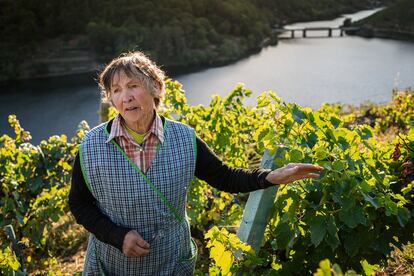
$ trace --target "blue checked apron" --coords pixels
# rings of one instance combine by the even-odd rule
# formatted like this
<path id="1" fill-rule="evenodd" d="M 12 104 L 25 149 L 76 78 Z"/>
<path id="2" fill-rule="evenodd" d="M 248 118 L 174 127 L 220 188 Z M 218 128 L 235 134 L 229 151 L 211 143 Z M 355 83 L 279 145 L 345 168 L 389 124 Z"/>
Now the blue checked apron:
<path id="1" fill-rule="evenodd" d="M 88 187 L 97 201 L 98 206 L 102 212 L 118 225 L 135 229 L 146 241 L 151 241 L 149 254 L 142 257 L 127 257 L 116 248 L 100 241 L 92 233 L 89 238 L 83 275 L 192 275 L 195 267 L 197 248 L 191 237 L 185 209 L 186 193 L 194 175 L 196 159 L 196 146 L 194 130 L 183 124 L 166 119 L 164 127 L 165 138 L 164 143 L 160 145 L 156 156 L 146 174 L 141 172 L 114 140 L 106 144 L 108 135 L 106 123 L 100 125 L 91 130 L 85 137 L 79 149 L 82 171 Z"/>

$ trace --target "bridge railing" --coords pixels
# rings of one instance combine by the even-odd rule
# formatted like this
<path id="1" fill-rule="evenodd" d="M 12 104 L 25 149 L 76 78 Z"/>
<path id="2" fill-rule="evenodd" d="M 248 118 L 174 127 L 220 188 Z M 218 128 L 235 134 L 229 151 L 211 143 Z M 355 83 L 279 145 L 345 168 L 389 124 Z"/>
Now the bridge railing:
<path id="1" fill-rule="evenodd" d="M 291 34 L 291 38 L 295 38 L 295 33 L 298 32 L 302 32 L 302 37 L 306 38 L 308 32 L 321 31 L 327 31 L 328 33 L 327 37 L 332 37 L 333 35 L 333 31 L 339 31 L 339 36 L 343 36 L 345 32 L 352 31 L 357 31 L 361 28 L 357 27 L 308 27 L 304 28 L 288 28 L 290 29 L 281 28 L 273 29 L 273 33 L 281 34 L 290 32 Z"/>

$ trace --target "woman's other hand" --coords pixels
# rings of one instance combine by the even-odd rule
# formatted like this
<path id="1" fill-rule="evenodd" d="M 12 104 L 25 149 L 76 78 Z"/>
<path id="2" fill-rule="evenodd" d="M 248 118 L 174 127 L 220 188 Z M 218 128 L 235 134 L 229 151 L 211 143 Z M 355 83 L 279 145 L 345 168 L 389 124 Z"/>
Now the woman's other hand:
<path id="1" fill-rule="evenodd" d="M 274 170 L 267 175 L 266 180 L 274 184 L 287 184 L 299 180 L 307 178 L 316 178 L 320 175 L 316 173 L 323 170 L 323 167 L 316 165 L 305 163 L 291 163 L 283 167 Z"/>
<path id="2" fill-rule="evenodd" d="M 123 243 L 122 251 L 125 256 L 132 257 L 138 257 L 147 255 L 149 252 L 150 246 L 139 234 L 136 230 L 131 230 L 125 235 Z"/>

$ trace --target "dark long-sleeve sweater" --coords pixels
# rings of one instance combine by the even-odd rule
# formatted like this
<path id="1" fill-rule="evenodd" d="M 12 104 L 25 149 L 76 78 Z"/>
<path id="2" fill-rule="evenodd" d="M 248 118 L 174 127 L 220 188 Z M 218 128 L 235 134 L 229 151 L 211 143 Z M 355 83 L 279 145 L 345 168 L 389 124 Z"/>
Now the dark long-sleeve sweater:
<path id="1" fill-rule="evenodd" d="M 73 168 L 72 183 L 69 195 L 69 206 L 71 211 L 79 224 L 83 225 L 86 229 L 92 233 L 101 241 L 111 245 L 122 251 L 123 240 L 125 236 L 131 229 L 114 223 L 105 215 L 100 210 L 95 203 L 96 200 L 88 189 L 82 174 L 79 157 L 77 154 Z M 205 181 L 212 186 L 220 190 L 228 192 L 248 192 L 269 187 L 273 185 L 265 179 L 267 175 L 270 171 L 262 169 L 247 170 L 238 168 L 231 168 L 221 161 L 206 144 L 205 142 L 198 138 L 196 139 L 197 151 L 197 155 L 195 172 L 195 176 L 200 179 Z"/>

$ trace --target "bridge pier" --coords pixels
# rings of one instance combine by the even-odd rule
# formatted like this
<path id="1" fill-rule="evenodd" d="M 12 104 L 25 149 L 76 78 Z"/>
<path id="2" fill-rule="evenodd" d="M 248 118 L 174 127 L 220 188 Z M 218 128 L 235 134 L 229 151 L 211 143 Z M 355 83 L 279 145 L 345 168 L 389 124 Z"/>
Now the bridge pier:
<path id="1" fill-rule="evenodd" d="M 303 38 L 306 38 L 306 29 L 303 29 Z"/>
<path id="2" fill-rule="evenodd" d="M 292 30 L 291 33 L 291 38 L 295 38 L 295 30 Z"/>
<path id="3" fill-rule="evenodd" d="M 341 28 L 340 31 L 340 36 L 343 37 L 344 30 Z"/>
<path id="4" fill-rule="evenodd" d="M 329 28 L 328 31 L 328 37 L 332 37 L 332 28 Z"/>

